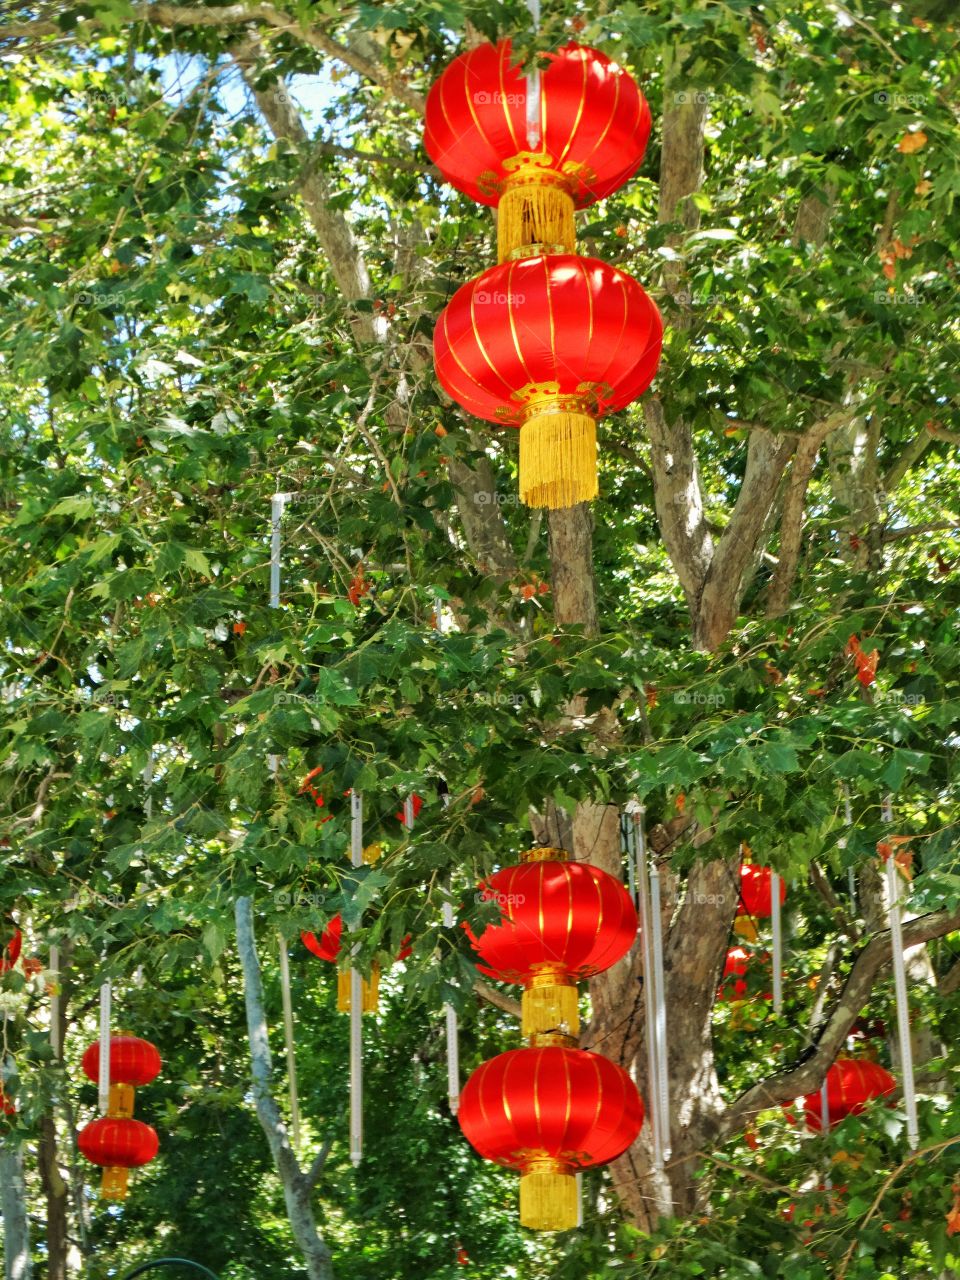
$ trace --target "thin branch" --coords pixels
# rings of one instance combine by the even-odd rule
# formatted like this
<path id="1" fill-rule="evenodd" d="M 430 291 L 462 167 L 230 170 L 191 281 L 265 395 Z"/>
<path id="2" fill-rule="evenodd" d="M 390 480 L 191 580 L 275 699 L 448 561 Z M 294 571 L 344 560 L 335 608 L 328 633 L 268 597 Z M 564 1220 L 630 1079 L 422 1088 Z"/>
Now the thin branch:
<path id="1" fill-rule="evenodd" d="M 522 1011 L 520 1002 L 508 996 L 486 983 L 478 979 L 474 983 L 474 990 L 480 997 L 492 1005 L 513 1016 L 520 1018 Z"/>

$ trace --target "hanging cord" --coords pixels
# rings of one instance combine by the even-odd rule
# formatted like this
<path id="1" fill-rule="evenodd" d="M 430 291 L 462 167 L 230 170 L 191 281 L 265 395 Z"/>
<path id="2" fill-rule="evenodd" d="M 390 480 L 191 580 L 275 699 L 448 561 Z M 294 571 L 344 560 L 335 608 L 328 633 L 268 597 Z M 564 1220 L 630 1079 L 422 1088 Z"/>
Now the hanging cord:
<path id="1" fill-rule="evenodd" d="M 361 1161 L 363 1150 L 363 1046 L 362 1029 L 363 995 L 361 974 L 355 963 L 359 944 L 355 944 L 352 957 L 353 963 L 350 972 L 351 1005 L 350 1006 L 350 1157 L 355 1169 Z M 363 865 L 363 809 L 362 796 L 354 789 L 351 793 L 351 861 L 354 869 Z"/>
<path id="2" fill-rule="evenodd" d="M 887 855 L 885 866 L 889 904 L 888 912 L 893 958 L 901 1071 L 903 1080 L 903 1092 L 907 1123 L 907 1139 L 910 1150 L 916 1151 L 919 1141 L 912 1044 L 910 1031 L 909 1002 L 902 932 L 901 905 L 902 883 L 895 858 L 892 852 Z M 889 824 L 893 822 L 892 802 L 889 796 L 883 801 L 883 820 Z"/>

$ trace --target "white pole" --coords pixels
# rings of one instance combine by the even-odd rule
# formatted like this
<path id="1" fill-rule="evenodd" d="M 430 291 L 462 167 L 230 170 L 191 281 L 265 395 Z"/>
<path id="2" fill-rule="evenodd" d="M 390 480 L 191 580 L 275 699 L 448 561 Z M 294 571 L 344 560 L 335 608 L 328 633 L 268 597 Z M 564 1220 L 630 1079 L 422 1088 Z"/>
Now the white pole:
<path id="1" fill-rule="evenodd" d="M 459 1036 L 457 1012 L 451 1004 L 445 1002 L 444 1007 L 446 1030 L 448 1092 L 449 1103 L 452 1114 L 456 1116 L 458 1112 L 460 1099 Z M 443 926 L 448 929 L 453 929 L 455 922 L 453 907 L 450 902 L 443 902 Z"/>
<path id="2" fill-rule="evenodd" d="M 666 1008 L 664 983 L 660 880 L 659 870 L 655 863 L 650 864 L 651 911 L 656 1013 L 656 1025 L 658 1068 L 658 1093 L 657 1102 L 660 1109 L 660 1126 L 664 1161 L 668 1163 L 671 1153 Z"/>
<path id="3" fill-rule="evenodd" d="M 778 873 L 771 872 L 771 914 L 773 949 L 773 1010 L 779 1015 L 782 1011 L 783 998 L 782 981 L 782 961 L 783 953 L 780 891 L 781 879 Z"/>
<path id="4" fill-rule="evenodd" d="M 148 821 L 152 818 L 152 796 L 149 791 L 154 775 L 154 754 L 152 748 L 148 755 L 147 762 L 142 772 L 142 781 L 145 789 L 144 808 L 144 813 Z"/>
<path id="5" fill-rule="evenodd" d="M 541 78 L 539 69 L 535 68 L 526 76 L 526 121 L 527 143 L 529 151 L 538 151 L 542 143 L 541 128 Z M 526 0 L 535 31 L 539 30 L 540 18 L 540 0 Z"/>
<path id="6" fill-rule="evenodd" d="M 907 1123 L 907 1141 L 911 1150 L 917 1150 L 919 1136 L 912 1044 L 909 1017 L 909 1002 L 902 932 L 901 901 L 901 883 L 895 858 L 892 852 L 887 857 L 885 866 L 889 903 L 888 913 L 893 957 L 901 1072 L 903 1080 L 903 1092 Z M 883 805 L 883 817 L 888 824 L 893 822 L 892 804 L 888 796 Z"/>
<path id="7" fill-rule="evenodd" d="M 636 840 L 635 835 L 636 829 L 631 815 L 628 811 L 625 815 L 624 831 L 623 829 L 628 879 L 628 890 L 635 907 L 638 906 L 636 875 Z"/>
<path id="8" fill-rule="evenodd" d="M 852 810 L 848 786 L 844 783 L 843 788 L 845 823 L 848 832 L 852 824 Z M 852 865 L 848 870 L 848 882 L 851 899 L 855 911 L 857 906 L 856 878 Z M 845 834 L 838 842 L 838 846 L 845 849 L 848 843 L 848 838 Z"/>
<path id="9" fill-rule="evenodd" d="M 270 566 L 270 608 L 275 609 L 280 608 L 281 564 L 281 522 L 285 506 L 293 494 L 286 492 L 278 492 L 271 496 L 271 543 Z M 279 755 L 271 753 L 268 757 L 268 766 L 275 777 L 279 773 L 280 759 Z"/>
<path id="10" fill-rule="evenodd" d="M 821 1110 L 821 1133 L 828 1134 L 830 1127 L 830 1117 L 828 1101 L 828 1079 L 826 1074 L 822 1083 L 820 1092 Z M 832 1179 L 829 1170 L 824 1174 L 824 1185 L 827 1190 L 832 1189 Z"/>
<path id="11" fill-rule="evenodd" d="M 60 961 L 59 946 L 53 945 L 50 949 L 50 955 L 49 966 L 52 977 L 53 994 L 51 995 L 50 1012 L 50 1039 L 54 1058 L 59 1059 L 61 1055 L 61 1047 L 59 1041 L 60 1001 L 59 985 L 60 979 Z"/>
<path id="12" fill-rule="evenodd" d="M 112 993 L 110 982 L 104 982 L 100 989 L 99 1071 L 98 1082 L 98 1098 L 101 1115 L 106 1115 L 109 1109 L 110 1082 L 111 998 Z"/>
<path id="13" fill-rule="evenodd" d="M 300 1143 L 300 1121 L 295 1051 L 293 1015 L 290 982 L 289 960 L 286 940 L 282 933 L 278 935 L 282 1002 L 284 1019 L 293 1148 L 298 1151 Z"/>
<path id="14" fill-rule="evenodd" d="M 362 979 L 359 971 L 355 966 L 350 969 L 351 1004 L 350 1009 L 350 1158 L 355 1168 L 361 1163 L 363 1143 L 363 1098 Z M 351 861 L 354 868 L 359 868 L 363 862 L 363 811 L 362 796 L 354 789 L 351 793 Z"/>
<path id="15" fill-rule="evenodd" d="M 648 1086 L 647 1113 L 651 1130 L 653 1166 L 656 1171 L 662 1172 L 664 1165 L 660 1121 L 660 1110 L 657 1102 L 659 1075 L 657 1034 L 655 1012 L 655 988 L 653 978 L 653 953 L 649 881 L 646 860 L 638 856 L 637 865 L 641 926 L 641 941 L 643 956 L 645 1027 L 647 1050 L 647 1070 Z M 641 816 L 637 810 L 628 815 L 639 836 Z"/>
<path id="16" fill-rule="evenodd" d="M 403 822 L 405 827 L 408 831 L 413 829 L 415 818 L 413 797 L 412 794 L 405 798 L 403 808 Z"/>

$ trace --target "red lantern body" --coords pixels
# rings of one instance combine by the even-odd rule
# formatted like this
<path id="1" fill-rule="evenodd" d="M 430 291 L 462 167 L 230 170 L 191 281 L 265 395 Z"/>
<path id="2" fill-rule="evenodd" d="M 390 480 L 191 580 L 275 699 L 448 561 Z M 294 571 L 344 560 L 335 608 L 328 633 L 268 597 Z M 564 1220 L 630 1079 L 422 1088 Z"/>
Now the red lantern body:
<path id="1" fill-rule="evenodd" d="M 769 917 L 772 913 L 772 872 L 770 868 L 746 864 L 741 864 L 740 902 L 737 915 L 747 915 L 757 918 Z M 786 900 L 786 885 L 781 877 L 779 894 L 781 905 Z"/>
<path id="2" fill-rule="evenodd" d="M 110 1079 L 113 1084 L 122 1084 L 139 1087 L 150 1083 L 160 1072 L 162 1065 L 160 1054 L 154 1045 L 139 1037 L 121 1034 L 112 1036 L 110 1043 Z M 93 1042 L 84 1053 L 81 1064 L 83 1071 L 90 1080 L 97 1082 L 99 1078 L 100 1050 L 99 1042 Z"/>
<path id="3" fill-rule="evenodd" d="M 465 1136 L 482 1157 L 521 1172 L 521 1223 L 535 1229 L 558 1230 L 577 1225 L 575 1170 L 612 1161 L 636 1139 L 643 1122 L 643 1105 L 633 1081 L 623 1069 L 598 1054 L 556 1045 L 508 1051 L 481 1065 L 472 1075 L 463 1090 L 458 1119 Z"/>
<path id="4" fill-rule="evenodd" d="M 597 496 L 596 419 L 629 404 L 649 387 L 659 362 L 663 325 L 657 308 L 634 278 L 599 260 L 570 254 L 539 255 L 493 267 L 459 289 L 439 317 L 433 338 L 436 375 L 447 393 L 468 411 L 487 421 L 520 427 L 520 494 L 525 503 L 553 508 L 568 506 Z"/>
<path id="5" fill-rule="evenodd" d="M 637 912 L 625 887 L 612 876 L 590 865 L 567 862 L 557 849 L 530 850 L 523 863 L 502 868 L 484 884 L 483 895 L 497 904 L 501 922 L 487 927 L 479 938 L 468 930 L 483 974 L 503 981 L 523 985 L 523 1035 L 559 1030 L 575 1035 L 580 1027 L 575 983 L 611 967 L 630 950 L 638 929 Z"/>
<path id="6" fill-rule="evenodd" d="M 743 1000 L 746 996 L 747 990 L 746 971 L 751 959 L 751 953 L 740 947 L 730 948 L 727 953 L 721 983 L 718 991 L 717 998 L 722 1001 Z"/>
<path id="7" fill-rule="evenodd" d="M 129 1169 L 139 1167 L 153 1160 L 158 1153 L 159 1143 L 156 1131 L 149 1125 L 126 1116 L 109 1115 L 89 1123 L 77 1136 L 78 1147 L 82 1155 L 93 1163 L 102 1167 L 101 1194 L 104 1199 L 121 1200 L 126 1197 Z"/>
<path id="8" fill-rule="evenodd" d="M 586 206 L 614 192 L 635 173 L 642 160 L 651 127 L 650 111 L 639 88 L 627 72 L 598 51 L 572 43 L 547 56 L 547 65 L 540 73 L 540 138 L 531 152 L 527 131 L 527 81 L 512 61 L 511 43 L 505 40 L 496 45 L 483 44 L 455 58 L 433 85 L 426 103 L 425 148 L 447 181 L 479 203 L 500 206 L 499 253 L 501 261 L 524 245 L 555 245 L 571 251 L 574 247 L 573 208 Z"/>
<path id="9" fill-rule="evenodd" d="M 896 1088 L 895 1078 L 879 1064 L 866 1059 L 840 1057 L 827 1072 L 827 1102 L 829 1126 L 833 1127 L 848 1115 L 860 1114 L 872 1100 L 890 1095 Z M 808 1127 L 814 1131 L 821 1131 L 822 1125 L 821 1090 L 819 1090 L 804 1097 L 804 1110 Z"/>

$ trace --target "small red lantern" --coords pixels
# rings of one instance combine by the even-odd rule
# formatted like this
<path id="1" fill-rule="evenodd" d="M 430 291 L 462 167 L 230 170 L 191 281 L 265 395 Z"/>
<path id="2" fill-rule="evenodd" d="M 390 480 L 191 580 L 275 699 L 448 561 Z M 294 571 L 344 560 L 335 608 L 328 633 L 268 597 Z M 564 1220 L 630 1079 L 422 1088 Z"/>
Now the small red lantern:
<path id="1" fill-rule="evenodd" d="M 481 45 L 455 58 L 430 89 L 426 106 L 425 149 L 448 182 L 478 202 L 498 207 L 498 253 L 501 261 L 526 249 L 575 250 L 574 207 L 582 208 L 613 193 L 633 175 L 641 163 L 651 128 L 650 109 L 631 75 L 597 50 L 571 43 L 546 56 L 548 66 L 540 72 L 539 140 L 531 151 L 527 127 L 527 80 L 513 61 L 510 40 Z"/>
<path id="2" fill-rule="evenodd" d="M 831 1128 L 847 1116 L 860 1114 L 871 1101 L 891 1095 L 897 1087 L 894 1077 L 879 1064 L 867 1059 L 839 1057 L 829 1069 L 826 1076 L 828 1121 Z M 814 1132 L 822 1129 L 822 1105 L 821 1090 L 804 1097 L 803 1103 L 807 1125 Z"/>
<path id="3" fill-rule="evenodd" d="M 445 391 L 467 411 L 485 420 L 520 428 L 520 496 L 530 505 L 560 509 L 597 496 L 596 419 L 626 406 L 650 386 L 659 361 L 663 329 L 658 309 L 634 278 L 599 259 L 562 254 L 533 257 L 491 268 L 459 288 L 440 316 L 433 335 L 436 374 Z"/>
<path id="4" fill-rule="evenodd" d="M 118 1034 L 110 1038 L 110 1079 L 112 1084 L 140 1087 L 153 1081 L 161 1071 L 162 1061 L 157 1048 L 151 1043 L 137 1036 Z M 95 1083 L 99 1080 L 100 1056 L 100 1042 L 94 1042 L 86 1050 L 81 1061 L 81 1067 L 88 1078 Z"/>
<path id="5" fill-rule="evenodd" d="M 577 982 L 610 968 L 630 950 L 638 930 L 637 912 L 627 890 L 614 876 L 587 864 L 567 862 L 564 850 L 540 848 L 525 852 L 522 863 L 502 868 L 484 883 L 482 896 L 497 903 L 501 922 L 487 927 L 479 938 L 467 929 L 480 960 L 479 971 L 498 980 L 523 985 L 522 1030 L 525 1036 L 557 1030 L 576 1036 L 579 1026 Z"/>
<path id="6" fill-rule="evenodd" d="M 743 863 L 740 869 L 740 901 L 737 911 L 738 916 L 745 915 L 756 918 L 765 918 L 772 915 L 772 870 L 768 867 L 762 867 L 747 863 Z M 779 895 L 781 906 L 786 898 L 786 885 L 781 877 Z"/>
<path id="7" fill-rule="evenodd" d="M 91 1162 L 104 1169 L 100 1193 L 104 1199 L 121 1200 L 126 1197 L 129 1169 L 143 1166 L 155 1158 L 159 1149 L 159 1141 L 155 1130 L 149 1125 L 128 1117 L 105 1116 L 88 1124 L 77 1136 L 79 1151 Z"/>
<path id="8" fill-rule="evenodd" d="M 733 947 L 727 953 L 721 982 L 717 995 L 718 1000 L 723 1001 L 743 1000 L 747 993 L 746 970 L 752 958 L 751 953 L 740 947 Z"/>
<path id="9" fill-rule="evenodd" d="M 13 969 L 21 953 L 22 945 L 22 933 L 12 920 L 8 921 L 12 931 L 9 939 L 4 945 L 0 957 L 0 974 Z"/>
<path id="10" fill-rule="evenodd" d="M 17 1109 L 15 1104 L 5 1093 L 2 1087 L 0 1087 L 0 1115 L 7 1116 L 12 1116 L 17 1114 Z"/>
<path id="11" fill-rule="evenodd" d="M 535 1230 L 563 1230 L 577 1226 L 578 1213 L 575 1171 L 614 1160 L 635 1140 L 642 1126 L 644 1108 L 635 1085 L 625 1070 L 602 1056 L 558 1043 L 538 1043 L 533 1047 L 509 1051 L 482 1064 L 469 1078 L 461 1097 L 458 1120 L 467 1139 L 483 1158 L 520 1171 L 520 1222 Z M 539 1042 L 562 1041 L 562 1037 L 537 1037 Z"/>

